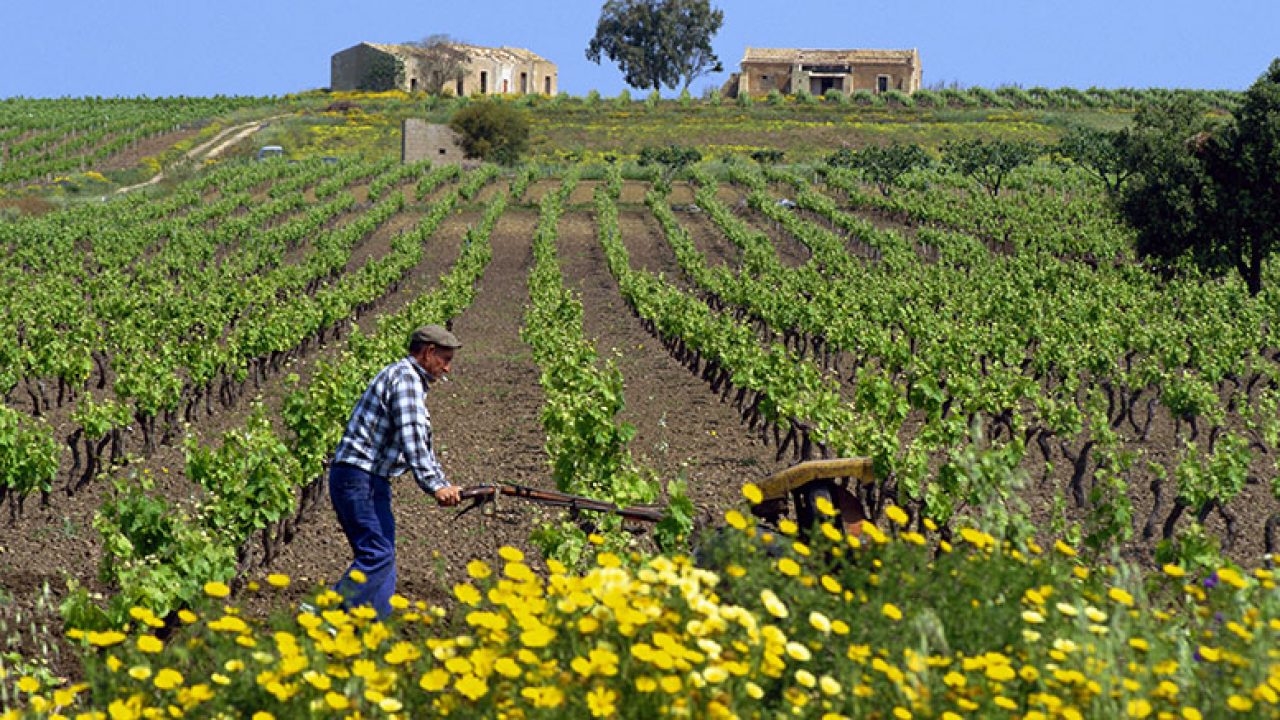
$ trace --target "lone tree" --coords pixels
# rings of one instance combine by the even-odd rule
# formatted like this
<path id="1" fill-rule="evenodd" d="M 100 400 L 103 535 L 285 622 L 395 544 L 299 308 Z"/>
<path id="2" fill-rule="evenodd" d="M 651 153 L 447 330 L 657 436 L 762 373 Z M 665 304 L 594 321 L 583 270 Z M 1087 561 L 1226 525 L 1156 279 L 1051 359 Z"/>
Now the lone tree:
<path id="1" fill-rule="evenodd" d="M 711 47 L 711 40 L 723 24 L 724 12 L 711 7 L 710 0 L 608 0 L 603 7 L 595 33 L 586 50 L 587 59 L 599 64 L 604 56 L 618 64 L 629 87 L 658 91 L 664 86 L 686 90 L 696 78 L 724 69 Z"/>
<path id="2" fill-rule="evenodd" d="M 466 53 L 457 47 L 457 41 L 446 34 L 433 34 L 421 40 L 405 43 L 415 50 L 420 88 L 430 94 L 439 95 L 449 86 L 465 78 L 469 62 Z"/>

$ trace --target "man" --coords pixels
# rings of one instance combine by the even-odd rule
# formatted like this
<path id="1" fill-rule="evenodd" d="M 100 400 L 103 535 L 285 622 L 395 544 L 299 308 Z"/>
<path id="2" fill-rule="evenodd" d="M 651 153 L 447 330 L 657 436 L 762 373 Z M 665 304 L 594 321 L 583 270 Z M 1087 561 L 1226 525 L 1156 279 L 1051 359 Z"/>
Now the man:
<path id="1" fill-rule="evenodd" d="M 330 496 L 339 521 L 354 553 L 354 561 L 334 589 L 344 596 L 347 606 L 371 605 L 382 618 L 390 613 L 389 600 L 396 590 L 395 523 L 391 508 L 390 478 L 411 470 L 418 485 L 445 507 L 458 504 L 461 490 L 447 481 L 433 449 L 430 416 L 425 403 L 429 383 L 449 374 L 454 353 L 462 345 L 452 333 L 440 325 L 426 325 L 412 332 L 406 357 L 385 367 L 372 380 L 355 407 L 335 454 L 329 477 Z"/>

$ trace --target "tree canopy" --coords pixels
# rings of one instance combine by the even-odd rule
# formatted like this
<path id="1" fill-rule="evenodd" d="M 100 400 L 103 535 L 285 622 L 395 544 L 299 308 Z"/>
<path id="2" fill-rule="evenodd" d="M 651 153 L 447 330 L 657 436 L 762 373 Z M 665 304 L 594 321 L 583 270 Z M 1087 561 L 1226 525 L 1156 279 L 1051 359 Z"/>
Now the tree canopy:
<path id="1" fill-rule="evenodd" d="M 1110 196 L 1116 197 L 1134 171 L 1131 157 L 1133 141 L 1129 130 L 1109 131 L 1085 127 L 1074 128 L 1063 137 L 1054 149 L 1061 158 L 1070 161 L 1101 181 Z"/>
<path id="2" fill-rule="evenodd" d="M 516 163 L 528 145 L 529 124 L 524 114 L 506 102 L 491 100 L 470 103 L 456 113 L 449 122 L 450 127 L 459 133 L 465 156 L 508 165 Z"/>
<path id="3" fill-rule="evenodd" d="M 1136 229 L 1138 253 L 1166 262 L 1188 259 L 1209 272 L 1238 271 L 1252 295 L 1261 291 L 1264 262 L 1280 248 L 1280 58 L 1246 91 L 1230 122 L 1216 123 L 1204 113 L 1204 108 L 1185 98 L 1143 107 L 1136 116 L 1131 159 L 1133 178 L 1120 196 L 1119 206 L 1127 221 Z"/>
<path id="4" fill-rule="evenodd" d="M 469 62 L 466 53 L 455 46 L 456 41 L 447 34 L 436 34 L 405 44 L 416 49 L 417 66 L 420 89 L 430 94 L 440 94 L 450 85 L 465 78 Z"/>
<path id="5" fill-rule="evenodd" d="M 874 183 L 884 196 L 888 198 L 892 187 L 896 185 L 903 176 L 916 169 L 929 167 L 932 163 L 931 157 L 920 145 L 912 143 L 895 143 L 884 147 L 871 145 L 855 153 L 845 147 L 826 157 L 826 164 L 833 167 L 846 167 L 858 170 L 868 180 Z"/>
<path id="6" fill-rule="evenodd" d="M 943 160 L 946 165 L 961 174 L 975 179 L 992 197 L 996 197 L 1010 173 L 1017 168 L 1034 162 L 1043 149 L 1035 143 L 997 139 L 989 141 L 975 139 L 946 142 L 943 147 Z"/>
<path id="7" fill-rule="evenodd" d="M 723 11 L 711 7 L 709 0 L 608 0 L 603 6 L 595 34 L 586 50 L 586 58 L 599 64 L 604 56 L 619 65 L 628 86 L 644 89 L 660 90 L 663 86 L 685 90 L 698 77 L 723 69 L 711 46 L 711 40 L 723 23 Z"/>

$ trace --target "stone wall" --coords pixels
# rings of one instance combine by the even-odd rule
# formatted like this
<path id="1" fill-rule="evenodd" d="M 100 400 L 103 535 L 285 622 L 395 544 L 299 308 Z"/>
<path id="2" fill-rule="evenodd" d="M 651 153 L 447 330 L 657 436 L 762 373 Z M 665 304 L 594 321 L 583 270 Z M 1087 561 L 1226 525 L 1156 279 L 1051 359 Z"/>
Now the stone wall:
<path id="1" fill-rule="evenodd" d="M 532 61 L 514 63 L 486 57 L 473 57 L 467 66 L 467 73 L 459 88 L 453 88 L 454 94 L 471 95 L 513 94 L 518 95 L 541 93 L 551 95 L 558 93 L 558 72 L 553 63 Z"/>
<path id="2" fill-rule="evenodd" d="M 429 158 L 433 165 L 452 164 L 464 164 L 464 157 L 457 134 L 446 125 L 429 123 L 422 119 L 408 118 L 402 124 L 402 162 L 410 163 Z"/>
<path id="3" fill-rule="evenodd" d="M 774 90 L 784 94 L 793 93 L 792 80 L 792 66 L 788 63 L 754 63 L 748 67 L 743 67 L 742 78 L 742 83 L 739 87 L 739 93 L 754 96 L 762 96 L 767 95 Z"/>
<path id="4" fill-rule="evenodd" d="M 331 76 L 330 89 L 334 91 L 350 91 L 359 89 L 361 83 L 368 73 L 374 58 L 384 53 L 364 43 L 343 50 L 331 56 Z"/>
<path id="5" fill-rule="evenodd" d="M 793 94 L 801 90 L 811 91 L 811 73 L 804 71 L 801 66 L 784 63 L 766 63 L 754 62 L 743 67 L 737 88 L 737 94 L 748 94 L 754 97 L 764 97 L 774 90 L 785 94 Z M 864 63 L 849 64 L 852 72 L 840 76 L 842 92 L 846 95 L 859 90 L 878 92 L 878 78 L 883 75 L 889 78 L 887 89 L 912 93 L 920 88 L 921 78 L 920 68 L 904 63 Z"/>
<path id="6" fill-rule="evenodd" d="M 461 96 L 504 94 L 518 95 L 531 94 L 555 95 L 559 92 L 557 66 L 530 53 L 502 48 L 493 49 L 468 47 L 465 51 L 468 57 L 465 76 L 461 81 L 447 84 L 441 91 Z M 378 56 L 390 56 L 398 58 L 403 64 L 404 71 L 401 80 L 401 89 L 410 92 L 424 89 L 424 84 L 420 79 L 427 75 L 420 59 L 403 46 L 375 46 L 365 42 L 334 54 L 331 58 L 331 77 L 330 88 L 335 91 L 358 90 Z"/>

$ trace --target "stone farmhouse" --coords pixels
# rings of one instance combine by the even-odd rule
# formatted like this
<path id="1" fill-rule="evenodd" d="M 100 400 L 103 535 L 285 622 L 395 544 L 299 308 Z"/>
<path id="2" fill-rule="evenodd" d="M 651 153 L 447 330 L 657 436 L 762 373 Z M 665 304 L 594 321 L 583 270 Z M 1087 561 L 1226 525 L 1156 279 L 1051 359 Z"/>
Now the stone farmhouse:
<path id="1" fill-rule="evenodd" d="M 764 96 L 775 90 L 785 94 L 793 94 L 803 90 L 817 97 L 834 89 L 846 95 L 860 90 L 881 93 L 891 90 L 911 93 L 921 88 L 922 68 L 918 50 L 880 50 L 858 49 L 836 50 L 753 48 L 747 47 L 739 71 L 733 74 L 724 87 L 724 94 L 734 97 L 744 93 L 754 97 Z"/>
<path id="2" fill-rule="evenodd" d="M 464 77 L 448 84 L 443 90 L 459 96 L 498 94 L 536 94 L 555 95 L 558 91 L 558 72 L 555 64 L 528 50 L 508 47 L 491 48 L 459 43 L 449 43 L 443 46 L 465 58 Z M 409 45 L 395 45 L 363 42 L 332 55 L 330 89 L 337 91 L 358 90 L 380 58 L 389 56 L 402 62 L 404 70 L 400 89 L 409 92 L 426 90 L 427 63 L 431 51 Z"/>

